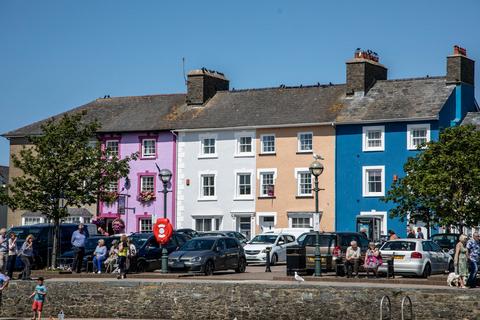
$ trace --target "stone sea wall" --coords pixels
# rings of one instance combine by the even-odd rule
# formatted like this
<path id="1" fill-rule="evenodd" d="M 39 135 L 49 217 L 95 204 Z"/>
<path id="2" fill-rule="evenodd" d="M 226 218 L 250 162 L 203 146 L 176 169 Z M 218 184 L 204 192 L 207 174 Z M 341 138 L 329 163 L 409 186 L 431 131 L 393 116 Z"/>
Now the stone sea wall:
<path id="1" fill-rule="evenodd" d="M 394 319 L 400 319 L 400 304 L 403 296 L 409 295 L 413 302 L 416 319 L 480 319 L 480 290 L 464 290 L 444 288 L 400 289 L 384 287 L 349 287 L 344 285 L 334 286 L 315 284 L 235 282 L 189 281 L 180 280 L 158 281 L 145 281 L 139 280 L 113 281 L 109 280 L 97 281 L 54 280 L 46 282 L 48 290 L 48 299 L 44 309 L 44 317 L 56 316 L 60 310 L 64 311 L 66 317 L 85 318 L 163 319 L 292 319 L 379 319 L 379 303 L 383 294 L 391 297 Z M 27 298 L 34 288 L 36 282 L 12 282 L 7 290 L 3 293 L 0 317 L 30 317 L 31 300 Z"/>

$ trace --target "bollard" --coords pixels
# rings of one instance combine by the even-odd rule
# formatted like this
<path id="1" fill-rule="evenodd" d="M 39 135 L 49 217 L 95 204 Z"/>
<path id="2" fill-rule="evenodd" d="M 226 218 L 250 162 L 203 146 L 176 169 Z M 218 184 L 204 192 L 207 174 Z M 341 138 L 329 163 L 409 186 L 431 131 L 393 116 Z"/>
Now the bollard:
<path id="1" fill-rule="evenodd" d="M 168 273 L 168 252 L 166 248 L 164 246 L 162 250 L 161 267 L 161 273 Z"/>
<path id="2" fill-rule="evenodd" d="M 391 258 L 387 260 L 387 278 L 391 278 L 389 277 L 395 278 L 394 271 L 394 260 L 395 254 L 394 251 Z"/>
<path id="3" fill-rule="evenodd" d="M 268 247 L 264 250 L 266 250 L 266 267 L 265 272 L 271 272 L 270 265 L 270 255 L 271 247 Z"/>

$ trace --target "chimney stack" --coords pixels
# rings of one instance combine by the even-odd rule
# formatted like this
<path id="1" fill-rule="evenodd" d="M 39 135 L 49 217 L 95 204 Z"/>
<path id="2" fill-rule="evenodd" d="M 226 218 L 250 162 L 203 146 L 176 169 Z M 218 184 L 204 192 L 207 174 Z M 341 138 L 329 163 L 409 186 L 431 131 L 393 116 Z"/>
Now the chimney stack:
<path id="1" fill-rule="evenodd" d="M 354 58 L 351 60 L 346 62 L 347 75 L 346 73 L 347 81 L 347 95 L 355 95 L 353 94 L 365 95 L 377 80 L 387 80 L 387 68 L 379 63 L 379 58 L 377 54 L 370 50 L 364 51 L 359 48 L 355 51 Z"/>
<path id="2" fill-rule="evenodd" d="M 455 44 L 453 55 L 447 56 L 447 75 L 446 80 L 447 84 L 467 84 L 474 85 L 474 66 L 475 62 L 467 57 L 466 49 L 462 48 Z"/>
<path id="3" fill-rule="evenodd" d="M 203 105 L 207 100 L 211 98 L 215 95 L 217 91 L 229 90 L 229 80 L 225 77 L 223 73 L 202 68 L 202 69 L 193 70 L 188 73 L 187 78 L 187 105 Z"/>

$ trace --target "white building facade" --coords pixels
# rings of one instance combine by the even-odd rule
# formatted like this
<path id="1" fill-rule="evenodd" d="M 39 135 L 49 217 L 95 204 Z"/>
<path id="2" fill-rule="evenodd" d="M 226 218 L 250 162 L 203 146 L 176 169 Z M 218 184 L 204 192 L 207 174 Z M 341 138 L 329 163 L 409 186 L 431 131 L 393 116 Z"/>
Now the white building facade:
<path id="1" fill-rule="evenodd" d="M 235 230 L 241 232 L 250 238 L 255 232 L 256 160 L 255 155 L 256 151 L 255 130 L 185 130 L 178 132 L 177 157 L 177 228 L 190 228 L 198 231 Z"/>

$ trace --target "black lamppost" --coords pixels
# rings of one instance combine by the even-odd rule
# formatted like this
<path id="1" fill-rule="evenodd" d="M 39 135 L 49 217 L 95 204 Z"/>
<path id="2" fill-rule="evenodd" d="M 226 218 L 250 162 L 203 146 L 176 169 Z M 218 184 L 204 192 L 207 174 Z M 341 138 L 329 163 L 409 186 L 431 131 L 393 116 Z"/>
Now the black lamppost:
<path id="1" fill-rule="evenodd" d="M 313 191 L 315 192 L 315 212 L 318 218 L 319 216 L 319 206 L 318 193 L 320 190 L 318 186 L 318 177 L 323 173 L 324 167 L 322 163 L 318 161 L 321 157 L 315 155 L 314 160 L 311 164 L 309 168 L 310 172 L 315 178 L 314 183 L 314 187 Z M 321 275 L 321 256 L 319 238 L 319 226 L 316 234 L 315 255 L 315 276 L 320 277 Z"/>
<path id="2" fill-rule="evenodd" d="M 159 177 L 163 185 L 163 190 L 159 192 L 163 193 L 164 197 L 164 218 L 167 218 L 167 194 L 172 191 L 168 191 L 168 185 L 170 182 L 172 177 L 172 173 L 170 170 L 166 169 L 160 169 L 157 164 L 157 167 L 159 171 Z M 161 272 L 164 273 L 168 273 L 168 252 L 165 246 L 163 246 L 162 251 L 162 255 Z"/>

